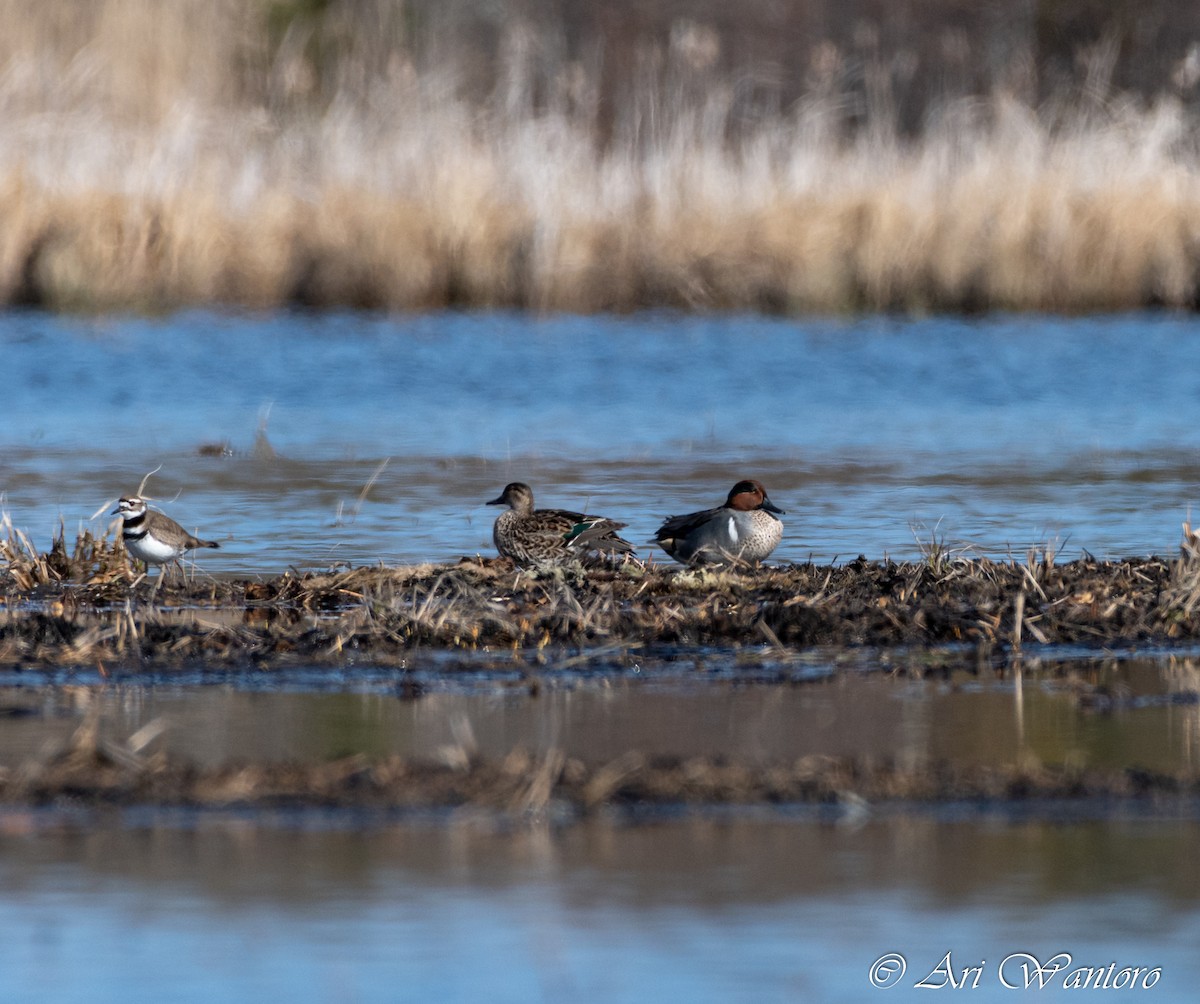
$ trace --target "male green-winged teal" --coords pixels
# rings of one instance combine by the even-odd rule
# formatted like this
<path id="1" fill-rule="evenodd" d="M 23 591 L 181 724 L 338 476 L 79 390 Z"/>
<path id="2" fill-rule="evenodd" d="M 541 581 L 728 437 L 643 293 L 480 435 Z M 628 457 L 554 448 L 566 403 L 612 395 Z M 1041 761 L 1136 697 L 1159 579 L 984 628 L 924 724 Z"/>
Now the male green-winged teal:
<path id="1" fill-rule="evenodd" d="M 657 531 L 654 540 L 671 557 L 685 564 L 724 565 L 738 563 L 758 563 L 767 557 L 781 541 L 783 524 L 775 515 L 784 513 L 770 501 L 761 483 L 755 480 L 742 480 L 733 486 L 724 505 L 704 511 L 669 518 Z"/>
<path id="2" fill-rule="evenodd" d="M 495 521 L 493 536 L 496 548 L 501 556 L 510 558 L 522 566 L 552 564 L 585 557 L 589 552 L 596 551 L 615 555 L 634 552 L 634 547 L 616 533 L 627 524 L 596 516 L 555 509 L 534 510 L 533 492 L 525 483 L 515 482 L 507 485 L 501 495 L 486 504 L 509 506 Z"/>

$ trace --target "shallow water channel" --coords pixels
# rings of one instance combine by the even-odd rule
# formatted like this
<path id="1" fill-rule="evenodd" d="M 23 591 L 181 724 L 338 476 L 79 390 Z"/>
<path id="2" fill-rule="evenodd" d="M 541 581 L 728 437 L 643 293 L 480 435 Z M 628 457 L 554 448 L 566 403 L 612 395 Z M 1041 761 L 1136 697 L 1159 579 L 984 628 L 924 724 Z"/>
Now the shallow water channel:
<path id="1" fill-rule="evenodd" d="M 541 504 L 578 507 L 627 521 L 631 541 L 646 541 L 665 515 L 715 505 L 738 477 L 758 476 L 787 515 L 778 561 L 915 558 L 932 542 L 998 557 L 1048 545 L 1063 558 L 1173 552 L 1200 485 L 1200 371 L 1189 365 L 1199 322 L 1189 317 L 778 320 L 753 317 L 534 318 L 513 314 L 423 316 L 186 314 L 154 319 L 9 313 L 0 319 L 6 390 L 0 433 L 0 509 L 43 547 L 62 519 L 69 536 L 161 464 L 146 490 L 188 527 L 222 543 L 200 559 L 200 575 L 264 575 L 336 564 L 439 562 L 491 551 L 489 499 L 510 479 L 530 481 Z M 606 817 L 567 827 L 448 811 L 385 819 L 344 811 L 87 810 L 67 805 L 0 810 L 0 997 L 24 1000 L 500 1000 L 848 1000 L 906 996 L 945 962 L 979 999 L 1009 998 L 1021 965 L 1069 952 L 1073 967 L 1161 969 L 1154 991 L 1161 999 L 1190 999 L 1200 974 L 1196 812 L 1141 802 L 1054 805 L 766 807 Z M 1021 675 L 977 666 L 971 653 L 942 653 L 924 680 L 900 671 L 922 653 L 621 652 L 564 665 L 521 657 L 483 671 L 419 651 L 402 671 L 346 662 L 277 671 L 14 670 L 0 674 L 0 769 L 15 770 L 63 745 L 91 713 L 113 741 L 163 725 L 150 746 L 207 766 L 245 760 L 320 762 L 354 753 L 441 758 L 466 745 L 494 757 L 520 747 L 602 761 L 629 751 L 770 761 L 824 754 L 893 758 L 901 764 L 1064 764 L 1181 773 L 1200 769 L 1200 686 L 1194 653 L 1031 652 Z M 890 991 L 872 989 L 872 964 L 896 952 L 908 966 Z M 1062 994 L 1065 972 L 1047 978 L 1051 996 Z"/>

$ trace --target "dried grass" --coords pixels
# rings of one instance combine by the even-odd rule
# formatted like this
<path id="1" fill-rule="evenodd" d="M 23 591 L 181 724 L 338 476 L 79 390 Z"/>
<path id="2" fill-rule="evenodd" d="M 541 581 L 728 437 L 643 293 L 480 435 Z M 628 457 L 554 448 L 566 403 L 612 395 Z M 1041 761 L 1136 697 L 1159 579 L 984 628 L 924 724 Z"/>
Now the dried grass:
<path id="1" fill-rule="evenodd" d="M 992 97 L 927 109 L 928 126 L 918 139 L 902 137 L 883 97 L 862 130 L 846 135 L 848 96 L 820 83 L 799 103 L 747 118 L 734 86 L 696 71 L 687 46 L 664 53 L 662 71 L 631 87 L 603 142 L 597 134 L 602 101 L 583 61 L 547 71 L 544 40 L 512 27 L 496 88 L 484 105 L 463 95 L 467 64 L 422 71 L 408 50 L 357 41 L 315 81 L 311 49 L 322 41 L 291 28 L 274 41 L 249 4 L 102 0 L 77 19 L 10 0 L 0 14 L 0 303 L 43 303 L 58 307 L 156 309 L 187 304 L 350 306 L 411 309 L 458 305 L 588 311 L 665 307 L 791 311 L 1024 309 L 1074 311 L 1194 304 L 1200 253 L 1200 185 L 1197 123 L 1171 98 L 1147 105 L 1107 93 L 1071 114 L 1032 108 L 998 87 Z M 353 30 L 333 24 L 336 39 L 353 38 Z M 198 17 L 206 44 L 194 46 Z"/>
<path id="2" fill-rule="evenodd" d="M 122 573 L 72 584 L 52 578 L 29 589 L 17 588 L 43 560 L 23 552 L 0 573 L 6 589 L 0 616 L 0 665 L 192 665 L 271 666 L 365 658 L 378 665 L 403 665 L 416 648 L 471 654 L 470 665 L 513 658 L 562 666 L 602 654 L 622 658 L 636 650 L 700 646 L 743 647 L 782 665 L 814 646 L 930 647 L 973 645 L 981 662 L 1003 667 L 1035 644 L 1105 646 L 1195 643 L 1200 635 L 1200 565 L 1193 558 L 1054 562 L 1039 551 L 1036 560 L 945 559 L 937 564 L 854 561 L 844 566 L 793 565 L 748 572 L 701 573 L 629 563 L 607 568 L 567 568 L 541 574 L 515 570 L 507 560 L 464 560 L 457 565 L 354 569 L 320 574 L 290 572 L 264 581 L 168 581 L 150 603 Z"/>
<path id="3" fill-rule="evenodd" d="M 77 533 L 72 550 L 68 553 L 64 527 L 61 523 L 48 552 L 39 552 L 25 532 L 13 526 L 8 512 L 0 512 L 0 588 L 7 592 L 19 594 L 31 593 L 41 588 L 73 583 L 96 587 L 101 587 L 130 580 L 125 550 L 119 538 L 110 540 L 107 532 L 98 538 L 89 530 L 81 528 Z"/>

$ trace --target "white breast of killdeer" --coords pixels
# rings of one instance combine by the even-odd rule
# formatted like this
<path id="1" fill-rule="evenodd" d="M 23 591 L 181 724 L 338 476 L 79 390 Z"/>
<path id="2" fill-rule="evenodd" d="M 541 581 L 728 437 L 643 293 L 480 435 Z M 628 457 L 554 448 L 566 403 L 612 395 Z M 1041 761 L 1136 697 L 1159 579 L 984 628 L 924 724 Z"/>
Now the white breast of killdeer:
<path id="1" fill-rule="evenodd" d="M 127 551 L 136 558 L 149 564 L 160 565 L 176 560 L 189 550 L 202 547 L 209 548 L 219 548 L 219 543 L 199 539 L 190 534 L 179 524 L 162 513 L 148 508 L 144 499 L 137 496 L 122 497 L 112 515 L 121 515 L 123 522 L 122 537 Z"/>

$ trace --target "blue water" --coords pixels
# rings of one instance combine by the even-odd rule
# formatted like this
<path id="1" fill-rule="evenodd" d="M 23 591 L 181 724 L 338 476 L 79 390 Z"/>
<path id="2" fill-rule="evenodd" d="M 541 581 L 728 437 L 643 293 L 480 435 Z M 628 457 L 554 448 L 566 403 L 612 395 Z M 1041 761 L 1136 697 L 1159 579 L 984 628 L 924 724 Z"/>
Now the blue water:
<path id="1" fill-rule="evenodd" d="M 5 999 L 48 1001 L 492 1001 L 852 1001 L 920 997 L 915 987 L 950 953 L 954 966 L 983 965 L 982 978 L 970 999 L 1010 999 L 998 976 L 1003 958 L 1027 952 L 1043 961 L 1068 951 L 1079 966 L 1161 968 L 1155 999 L 1191 1000 L 1200 974 L 1200 894 L 1184 860 L 1194 846 L 1195 824 L 1127 820 L 1108 823 L 935 822 L 917 817 L 852 826 L 834 823 L 670 822 L 639 828 L 586 826 L 558 834 L 537 827 L 500 835 L 465 822 L 446 830 L 422 826 L 355 831 L 246 826 L 235 818 L 190 825 L 56 830 L 0 838 L 0 921 Z M 890 952 L 904 956 L 909 969 L 896 987 L 874 990 L 868 980 L 873 961 Z M 1062 999 L 1062 976 L 1046 996 Z"/>
<path id="2" fill-rule="evenodd" d="M 317 459 L 347 454 L 492 457 L 545 451 L 610 462 L 708 441 L 717 455 L 816 452 L 824 460 L 889 459 L 897 447 L 919 454 L 963 453 L 988 462 L 990 453 L 1041 460 L 1079 453 L 1193 448 L 1200 437 L 1200 374 L 1188 364 L 1200 326 L 1194 318 L 1148 315 L 1077 319 L 1014 316 L 969 321 L 945 318 L 799 322 L 748 316 L 540 317 L 516 314 L 449 314 L 416 316 L 183 314 L 163 319 L 76 320 L 38 314 L 8 314 L 3 325 L 10 416 L 5 443 L 77 448 L 84 442 L 111 447 L 136 430 L 144 448 L 187 448 L 199 437 L 246 437 L 264 404 L 272 403 L 272 439 L 285 452 Z"/>
<path id="3" fill-rule="evenodd" d="M 182 314 L 163 318 L 74 319 L 12 312 L 0 319 L 7 405 L 0 428 L 0 492 L 14 523 L 46 542 L 61 516 L 71 533 L 105 502 L 136 488 L 143 474 L 162 464 L 146 490 L 185 525 L 222 541 L 223 553 L 203 555 L 206 571 L 270 571 L 334 563 L 441 561 L 490 550 L 492 511 L 481 505 L 511 479 L 533 483 L 539 503 L 589 509 L 627 521 L 634 541 L 647 540 L 665 516 L 719 503 L 735 479 L 757 475 L 787 514 L 779 561 L 913 555 L 932 540 L 999 556 L 1050 543 L 1066 556 L 1173 553 L 1191 506 L 1200 504 L 1200 370 L 1190 365 L 1200 327 L 1192 316 L 1145 314 L 1094 318 L 1010 317 L 798 321 L 745 316 L 536 317 L 522 314 L 440 314 L 419 316 Z M 230 445 L 232 456 L 200 456 L 200 446 Z M 276 456 L 253 449 L 261 424 Z M 358 496 L 385 459 L 387 464 L 362 502 Z"/>

